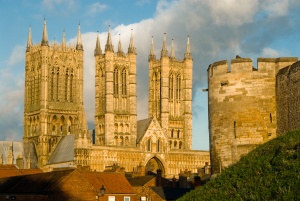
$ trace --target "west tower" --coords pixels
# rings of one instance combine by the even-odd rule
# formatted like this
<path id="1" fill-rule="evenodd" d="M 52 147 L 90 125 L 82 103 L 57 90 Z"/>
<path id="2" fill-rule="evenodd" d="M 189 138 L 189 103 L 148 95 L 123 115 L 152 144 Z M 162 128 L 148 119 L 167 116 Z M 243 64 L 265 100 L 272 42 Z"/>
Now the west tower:
<path id="1" fill-rule="evenodd" d="M 81 139 L 87 136 L 87 127 L 83 105 L 83 48 L 81 40 L 80 26 L 78 24 L 78 33 L 76 46 L 66 45 L 65 33 L 64 31 L 61 44 L 54 42 L 50 43 L 48 40 L 46 21 L 44 20 L 42 39 L 41 43 L 33 45 L 32 40 L 31 28 L 29 28 L 28 40 L 26 50 L 25 77 L 24 124 L 24 143 L 33 143 L 38 157 L 38 163 L 40 167 L 46 164 L 49 157 L 59 141 L 62 137 L 71 134 L 75 134 L 75 139 Z"/>
<path id="2" fill-rule="evenodd" d="M 109 29 L 104 53 L 103 54 L 98 36 L 97 35 L 96 46 L 94 53 L 96 70 L 95 77 L 95 104 L 96 108 L 95 117 L 95 145 L 102 145 L 127 146 L 133 147 L 136 146 L 137 125 L 136 112 L 136 48 L 134 47 L 133 36 L 131 33 L 130 41 L 127 54 L 122 50 L 121 36 L 118 45 L 118 49 L 115 54 L 111 38 L 110 30 Z"/>
<path id="3" fill-rule="evenodd" d="M 168 135 L 169 141 L 169 149 L 181 149 L 188 150 L 192 149 L 192 73 L 193 64 L 192 55 L 190 51 L 189 37 L 188 37 L 185 55 L 183 60 L 179 60 L 175 56 L 174 44 L 172 39 L 171 55 L 168 54 L 166 38 L 166 34 L 165 33 L 161 52 L 160 59 L 156 59 L 154 48 L 153 37 L 152 41 L 150 53 L 148 61 L 149 61 L 149 117 L 155 116 L 160 123 L 164 132 Z"/>

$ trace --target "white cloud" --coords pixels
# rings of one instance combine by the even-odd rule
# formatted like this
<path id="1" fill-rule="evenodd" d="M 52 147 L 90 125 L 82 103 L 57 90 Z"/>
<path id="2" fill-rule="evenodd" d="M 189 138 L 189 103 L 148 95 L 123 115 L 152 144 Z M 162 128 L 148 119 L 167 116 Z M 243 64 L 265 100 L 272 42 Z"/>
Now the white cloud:
<path id="1" fill-rule="evenodd" d="M 231 25 L 238 26 L 243 24 L 246 23 L 252 22 L 255 15 L 258 10 L 259 6 L 259 4 L 258 0 L 245 0 L 241 1 L 237 0 L 221 0 L 223 1 L 215 0 L 211 0 L 209 1 L 205 1 L 207 4 L 209 8 L 210 12 L 209 12 L 215 24 L 224 25 Z"/>
<path id="2" fill-rule="evenodd" d="M 263 56 L 265 57 L 269 57 L 274 58 L 279 57 L 279 53 L 278 51 L 271 48 L 265 47 L 267 48 L 263 48 L 262 53 Z"/>
<path id="3" fill-rule="evenodd" d="M 90 15 L 100 13 L 106 10 L 108 7 L 107 5 L 99 3 L 100 2 L 95 2 L 97 3 L 92 4 L 87 7 L 88 11 L 86 12 Z"/>
<path id="4" fill-rule="evenodd" d="M 7 64 L 10 66 L 16 65 L 17 64 L 21 62 L 24 63 L 25 54 L 24 56 L 24 54 L 25 50 L 24 45 L 17 45 L 13 50 L 8 60 Z"/>

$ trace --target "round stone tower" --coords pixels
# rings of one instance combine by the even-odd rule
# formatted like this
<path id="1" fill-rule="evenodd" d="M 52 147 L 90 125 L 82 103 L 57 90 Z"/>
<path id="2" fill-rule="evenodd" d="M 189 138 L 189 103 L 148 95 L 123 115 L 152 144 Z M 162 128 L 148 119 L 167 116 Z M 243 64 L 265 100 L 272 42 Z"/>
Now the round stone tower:
<path id="1" fill-rule="evenodd" d="M 210 146 L 212 173 L 218 173 L 224 168 L 238 161 L 242 155 L 246 154 L 257 146 L 277 136 L 276 103 L 275 93 L 276 75 L 278 70 L 294 62 L 292 58 L 276 58 L 278 59 L 262 58 L 258 58 L 258 68 L 253 68 L 251 59 L 237 56 L 236 59 L 231 60 L 231 65 L 229 66 L 227 61 L 221 61 L 211 64 L 208 68 L 208 90 L 209 112 L 209 124 Z"/>

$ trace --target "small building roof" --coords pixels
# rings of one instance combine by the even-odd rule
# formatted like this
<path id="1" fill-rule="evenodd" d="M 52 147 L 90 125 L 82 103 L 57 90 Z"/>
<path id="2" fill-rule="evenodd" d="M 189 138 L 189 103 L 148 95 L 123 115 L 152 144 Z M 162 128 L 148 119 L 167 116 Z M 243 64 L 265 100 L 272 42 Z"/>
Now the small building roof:
<path id="1" fill-rule="evenodd" d="M 179 188 L 161 187 L 150 187 L 155 193 L 163 199 L 166 200 L 176 200 L 181 197 L 192 189 L 188 188 Z"/>
<path id="2" fill-rule="evenodd" d="M 54 164 L 72 161 L 74 160 L 74 147 L 75 135 L 73 134 L 69 135 L 67 135 L 62 137 L 57 146 L 50 157 L 47 163 L 48 164 Z"/>
<path id="3" fill-rule="evenodd" d="M 93 191 L 98 192 L 103 184 L 106 189 L 106 194 L 135 194 L 135 192 L 123 174 L 119 173 L 114 173 L 92 172 L 87 171 L 83 170 L 74 169 L 70 170 L 56 171 L 44 173 L 28 175 L 24 175 L 4 178 L 0 179 L 0 194 L 8 193 L 11 194 L 23 194 L 42 195 L 46 195 L 50 193 L 59 193 L 66 190 L 65 194 L 71 193 L 73 192 L 69 192 L 69 187 L 79 189 L 90 189 Z M 62 184 L 63 185 L 68 188 L 62 188 Z M 82 181 L 80 182 L 74 182 L 75 181 Z M 80 193 L 79 191 L 74 193 Z"/>
<path id="4" fill-rule="evenodd" d="M 10 177 L 15 176 L 25 175 L 32 174 L 42 173 L 44 172 L 40 169 L 19 169 L 14 165 L 0 165 L 0 178 Z"/>
<path id="5" fill-rule="evenodd" d="M 144 176 L 132 177 L 128 177 L 126 178 L 131 185 L 132 186 L 143 186 L 153 179 L 155 179 L 155 176 L 153 175 L 151 176 Z"/>

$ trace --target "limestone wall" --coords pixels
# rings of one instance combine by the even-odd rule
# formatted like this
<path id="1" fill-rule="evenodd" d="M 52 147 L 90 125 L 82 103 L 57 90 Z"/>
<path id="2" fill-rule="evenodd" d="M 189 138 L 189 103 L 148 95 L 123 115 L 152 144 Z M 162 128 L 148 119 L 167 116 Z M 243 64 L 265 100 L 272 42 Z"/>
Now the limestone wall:
<path id="1" fill-rule="evenodd" d="M 280 135 L 285 133 L 290 130 L 299 129 L 300 127 L 300 117 L 299 113 L 300 109 L 300 101 L 299 103 L 300 95 L 300 89 L 299 91 L 300 85 L 300 61 L 295 63 L 280 70 L 277 75 L 276 84 L 277 109 L 278 123 L 278 134 Z"/>
<path id="2" fill-rule="evenodd" d="M 175 175 L 176 177 L 182 171 L 186 170 L 191 172 L 196 173 L 198 169 L 204 167 L 206 163 L 210 161 L 209 152 L 207 151 L 175 151 L 167 153 L 152 153 L 141 151 L 135 148 L 128 148 L 109 146 L 92 146 L 89 157 L 89 164 L 85 164 L 90 166 L 91 170 L 104 171 L 106 167 L 116 164 L 121 167 L 124 167 L 126 172 L 138 172 L 142 174 L 145 173 L 145 167 L 150 165 L 154 165 L 154 173 L 156 169 L 164 169 L 163 173 L 166 178 L 171 178 Z M 151 160 L 153 160 L 154 164 L 151 164 Z"/>
<path id="3" fill-rule="evenodd" d="M 242 155 L 246 154 L 258 145 L 276 137 L 277 120 L 276 119 L 275 78 L 276 72 L 286 65 L 295 62 L 295 58 L 279 58 L 275 59 L 263 58 L 258 58 L 258 69 L 254 68 L 251 59 L 238 57 L 237 59 L 233 59 L 229 67 L 227 61 L 222 61 L 211 64 L 208 69 L 209 115 L 209 122 L 210 144 L 212 173 L 218 173 L 221 169 L 230 165 L 238 161 Z"/>

